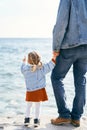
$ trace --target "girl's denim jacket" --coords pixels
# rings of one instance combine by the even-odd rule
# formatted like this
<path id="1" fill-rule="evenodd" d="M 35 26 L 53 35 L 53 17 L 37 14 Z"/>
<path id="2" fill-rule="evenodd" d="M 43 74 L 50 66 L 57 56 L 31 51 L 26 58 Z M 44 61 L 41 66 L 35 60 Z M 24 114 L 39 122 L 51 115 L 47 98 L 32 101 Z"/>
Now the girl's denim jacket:
<path id="1" fill-rule="evenodd" d="M 26 88 L 27 91 L 32 91 L 40 89 L 46 87 L 46 79 L 45 75 L 51 71 L 54 67 L 55 65 L 53 61 L 49 61 L 48 63 L 44 64 L 43 64 L 41 68 L 39 68 L 34 72 L 31 71 L 31 65 L 29 64 L 22 63 L 21 67 L 21 71 L 24 76 L 25 80 Z"/>
<path id="2" fill-rule="evenodd" d="M 77 46 L 86 44 L 87 46 L 87 0 L 60 0 L 60 2 L 58 10 L 57 18 L 56 23 L 53 30 L 53 51 L 59 51 L 61 49 L 65 49 L 72 48 Z"/>

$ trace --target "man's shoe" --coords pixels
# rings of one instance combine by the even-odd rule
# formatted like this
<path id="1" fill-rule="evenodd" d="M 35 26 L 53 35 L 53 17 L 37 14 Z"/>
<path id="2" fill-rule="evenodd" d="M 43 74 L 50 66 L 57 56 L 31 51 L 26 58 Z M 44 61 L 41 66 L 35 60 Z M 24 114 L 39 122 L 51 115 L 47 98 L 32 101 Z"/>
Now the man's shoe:
<path id="1" fill-rule="evenodd" d="M 80 125 L 80 120 L 73 120 L 72 118 L 71 123 L 72 125 L 76 127 L 79 127 Z"/>
<path id="2" fill-rule="evenodd" d="M 27 126 L 30 124 L 30 118 L 25 118 L 24 121 L 24 125 Z"/>
<path id="3" fill-rule="evenodd" d="M 59 117 L 55 119 L 51 119 L 51 123 L 54 125 L 59 125 L 71 123 L 71 119 L 69 118 L 65 118 Z"/>

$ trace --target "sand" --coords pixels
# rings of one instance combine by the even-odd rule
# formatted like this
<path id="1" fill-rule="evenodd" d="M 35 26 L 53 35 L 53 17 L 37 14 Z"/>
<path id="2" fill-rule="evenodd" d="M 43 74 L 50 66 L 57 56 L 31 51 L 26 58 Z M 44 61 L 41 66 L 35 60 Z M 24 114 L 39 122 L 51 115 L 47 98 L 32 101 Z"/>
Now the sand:
<path id="1" fill-rule="evenodd" d="M 41 124 L 40 122 L 40 126 L 35 128 L 33 124 L 33 119 L 32 117 L 30 126 L 26 127 L 25 127 L 23 123 L 24 119 L 24 116 L 22 115 L 17 115 L 13 117 L 0 117 L 0 130 L 36 130 L 34 129 L 39 130 L 87 130 L 87 117 L 82 117 L 81 120 L 81 126 L 79 127 L 75 127 L 71 124 L 63 125 L 56 126 L 51 124 L 50 121 L 51 118 L 55 118 L 53 116 L 49 116 L 45 115 L 40 118 Z"/>

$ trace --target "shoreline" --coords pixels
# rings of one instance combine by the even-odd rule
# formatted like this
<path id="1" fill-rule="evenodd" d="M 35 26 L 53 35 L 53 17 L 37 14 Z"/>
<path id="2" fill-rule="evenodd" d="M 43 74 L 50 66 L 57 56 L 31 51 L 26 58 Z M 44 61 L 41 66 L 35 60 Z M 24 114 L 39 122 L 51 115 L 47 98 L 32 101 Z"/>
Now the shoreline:
<path id="1" fill-rule="evenodd" d="M 30 126 L 26 127 L 25 127 L 23 123 L 24 121 L 24 116 L 22 115 L 15 115 L 17 116 L 9 117 L 3 117 L 5 116 L 0 117 L 0 130 L 35 130 L 33 129 L 42 130 L 87 130 L 87 117 L 85 117 L 85 116 L 81 118 L 81 126 L 79 127 L 75 127 L 71 124 L 63 125 L 56 126 L 51 124 L 50 121 L 52 118 L 56 118 L 55 117 L 47 115 L 44 115 L 40 117 L 40 126 L 39 126 L 35 128 L 33 124 L 33 117 L 31 120 Z"/>

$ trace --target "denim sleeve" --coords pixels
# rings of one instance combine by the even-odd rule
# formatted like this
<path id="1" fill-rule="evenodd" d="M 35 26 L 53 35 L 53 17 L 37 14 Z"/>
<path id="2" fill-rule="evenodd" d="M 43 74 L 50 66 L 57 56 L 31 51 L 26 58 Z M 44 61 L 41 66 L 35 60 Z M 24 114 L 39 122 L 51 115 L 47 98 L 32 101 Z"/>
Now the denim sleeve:
<path id="1" fill-rule="evenodd" d="M 29 69 L 27 65 L 24 63 L 22 63 L 21 68 L 21 73 L 25 74 L 23 73 Z"/>
<path id="2" fill-rule="evenodd" d="M 54 67 L 55 65 L 56 64 L 51 61 L 43 65 L 42 70 L 43 68 L 43 73 L 45 74 L 49 73 Z"/>
<path id="3" fill-rule="evenodd" d="M 53 29 L 53 51 L 59 51 L 63 40 L 65 34 L 67 30 L 68 21 L 69 17 L 70 9 L 70 4 L 71 0 L 60 0 L 59 8 L 58 11 L 56 23 Z"/>

